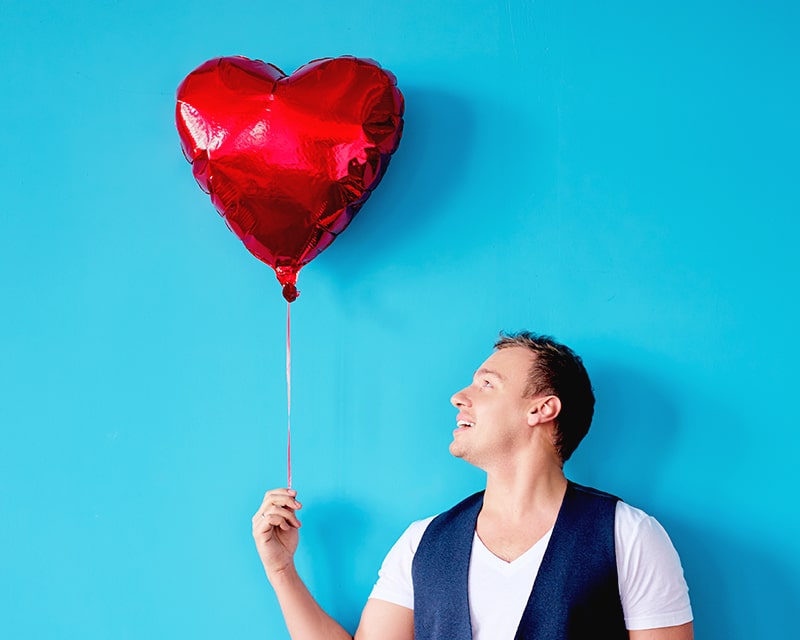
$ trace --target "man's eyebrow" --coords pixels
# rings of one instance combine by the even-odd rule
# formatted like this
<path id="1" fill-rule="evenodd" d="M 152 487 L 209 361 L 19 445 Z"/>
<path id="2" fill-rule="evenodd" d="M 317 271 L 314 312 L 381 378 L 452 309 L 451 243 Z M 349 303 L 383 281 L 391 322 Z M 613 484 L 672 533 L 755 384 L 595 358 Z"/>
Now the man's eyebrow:
<path id="1" fill-rule="evenodd" d="M 480 367 L 475 373 L 475 377 L 489 375 L 497 378 L 502 381 L 505 381 L 505 377 L 498 372 L 484 367 Z"/>

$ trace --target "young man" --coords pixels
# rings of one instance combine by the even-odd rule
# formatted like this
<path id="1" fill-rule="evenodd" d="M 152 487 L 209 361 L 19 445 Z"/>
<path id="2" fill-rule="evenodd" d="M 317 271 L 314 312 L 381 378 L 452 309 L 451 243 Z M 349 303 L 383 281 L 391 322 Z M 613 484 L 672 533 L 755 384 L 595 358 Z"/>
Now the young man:
<path id="1" fill-rule="evenodd" d="M 568 348 L 547 337 L 524 332 L 500 338 L 493 353 L 475 373 L 471 384 L 450 399 L 458 411 L 450 452 L 487 472 L 487 488 L 437 517 L 413 523 L 387 555 L 355 636 L 356 640 L 693 640 L 692 614 L 680 561 L 665 532 L 653 518 L 607 494 L 573 484 L 564 477 L 563 465 L 588 431 L 595 403 L 590 381 L 580 358 Z M 295 512 L 301 507 L 293 490 L 279 489 L 268 492 L 253 519 L 253 534 L 265 571 L 277 594 L 292 640 L 350 639 L 350 635 L 321 609 L 297 575 L 293 560 L 300 524 Z"/>

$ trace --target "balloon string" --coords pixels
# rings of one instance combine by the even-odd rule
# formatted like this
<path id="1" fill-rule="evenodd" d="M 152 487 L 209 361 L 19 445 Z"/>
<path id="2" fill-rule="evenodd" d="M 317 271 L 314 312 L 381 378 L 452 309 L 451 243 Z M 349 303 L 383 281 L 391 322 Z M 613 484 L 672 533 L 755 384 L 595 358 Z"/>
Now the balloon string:
<path id="1" fill-rule="evenodd" d="M 287 484 L 288 488 L 292 488 L 292 471 L 291 448 L 291 334 L 290 307 L 291 303 L 287 303 L 286 349 L 286 370 L 287 392 Z"/>

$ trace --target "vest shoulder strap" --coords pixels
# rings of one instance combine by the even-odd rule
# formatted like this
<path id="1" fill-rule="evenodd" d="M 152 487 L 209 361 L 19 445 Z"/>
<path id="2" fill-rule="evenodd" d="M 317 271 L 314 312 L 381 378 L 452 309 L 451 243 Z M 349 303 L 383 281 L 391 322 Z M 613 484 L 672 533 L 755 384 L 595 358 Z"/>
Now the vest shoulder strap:
<path id="1" fill-rule="evenodd" d="M 415 554 L 412 565 L 412 577 L 414 588 L 414 614 L 415 640 L 439 639 L 456 640 L 471 640 L 472 635 L 468 599 L 468 574 L 473 538 L 478 515 L 482 506 L 484 492 L 479 492 L 467 498 L 449 510 L 440 514 L 428 525 Z"/>

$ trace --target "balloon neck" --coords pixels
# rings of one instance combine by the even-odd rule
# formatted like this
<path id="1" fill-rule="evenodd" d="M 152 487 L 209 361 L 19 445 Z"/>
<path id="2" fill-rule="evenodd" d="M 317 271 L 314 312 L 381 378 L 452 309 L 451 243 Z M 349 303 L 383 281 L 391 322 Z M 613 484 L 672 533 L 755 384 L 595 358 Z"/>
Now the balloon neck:
<path id="1" fill-rule="evenodd" d="M 300 293 L 296 287 L 297 271 L 291 267 L 285 267 L 276 267 L 275 270 L 276 275 L 279 282 L 282 286 L 283 297 L 290 303 L 297 299 Z"/>

